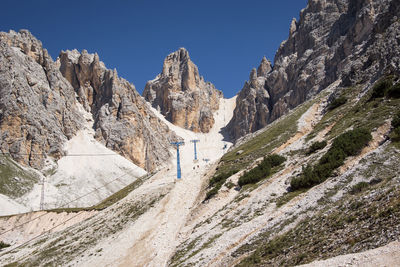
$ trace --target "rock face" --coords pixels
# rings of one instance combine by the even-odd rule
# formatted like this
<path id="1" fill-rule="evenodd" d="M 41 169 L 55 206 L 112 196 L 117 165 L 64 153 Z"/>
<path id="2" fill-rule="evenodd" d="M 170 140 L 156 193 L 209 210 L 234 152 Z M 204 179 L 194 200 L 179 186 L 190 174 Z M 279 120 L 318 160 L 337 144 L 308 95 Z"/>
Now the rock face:
<path id="1" fill-rule="evenodd" d="M 48 54 L 47 50 L 43 48 L 41 43 L 26 30 L 22 30 L 17 33 L 12 30 L 8 33 L 0 32 L 0 151 L 4 153 L 10 153 L 13 158 L 20 163 L 39 169 L 43 166 L 45 155 L 51 155 L 56 158 L 60 157 L 63 153 L 62 148 L 64 142 L 75 134 L 82 122 L 75 103 L 74 90 L 67 80 L 63 78 L 56 65 Z"/>
<path id="2" fill-rule="evenodd" d="M 219 105 L 219 100 L 223 93 L 219 91 L 209 82 L 205 82 L 203 77 L 199 75 L 198 67 L 190 60 L 188 51 L 181 47 L 179 50 L 167 56 L 164 63 L 162 72 L 153 80 L 147 83 L 143 92 L 144 98 L 151 103 L 153 107 L 157 109 L 170 121 L 174 124 L 193 131 L 207 133 L 212 128 L 214 121 L 212 112 L 218 109 Z"/>
<path id="3" fill-rule="evenodd" d="M 84 107 L 87 111 L 92 113 L 95 121 L 94 126 L 96 133 L 96 138 L 111 149 L 118 152 L 125 157 L 129 159 L 137 165 L 148 170 L 153 170 L 170 156 L 168 149 L 170 141 L 177 139 L 177 136 L 150 110 L 145 101 L 137 92 L 134 86 L 127 81 L 117 76 L 116 70 L 110 70 L 105 67 L 104 63 L 100 61 L 97 54 L 90 54 L 83 50 L 81 54 L 76 50 L 71 51 L 62 51 L 58 59 L 58 63 L 62 74 L 71 84 L 75 90 L 78 96 L 78 100 Z"/>
<path id="4" fill-rule="evenodd" d="M 19 32 L 0 33 L 0 152 L 9 153 L 13 159 L 25 165 L 39 169 L 43 167 L 46 155 L 51 155 L 57 159 L 64 154 L 63 146 L 66 141 L 74 136 L 84 123 L 82 113 L 75 96 L 85 109 L 93 115 L 96 138 L 108 147 L 119 153 L 141 167 L 152 171 L 169 157 L 169 141 L 178 138 L 150 109 L 144 99 L 138 94 L 133 85 L 118 76 L 115 70 L 108 70 L 100 60 L 97 54 L 89 54 L 84 50 L 81 54 L 77 50 L 62 52 L 55 63 L 41 44 L 27 29 Z"/>
<path id="5" fill-rule="evenodd" d="M 236 108 L 232 119 L 229 123 L 227 127 L 231 129 L 233 138 L 236 139 L 250 132 L 253 132 L 267 125 L 270 114 L 269 112 L 271 103 L 270 102 L 270 96 L 265 86 L 266 76 L 271 70 L 271 64 L 264 56 L 257 70 L 253 68 L 250 74 L 249 81 L 246 81 L 236 100 Z"/>
<path id="6" fill-rule="evenodd" d="M 336 81 L 341 80 L 340 86 L 351 86 L 355 84 L 363 84 L 372 82 L 384 74 L 398 74 L 400 69 L 400 42 L 399 1 L 391 0 L 309 0 L 307 7 L 301 11 L 299 21 L 293 20 L 290 25 L 289 38 L 282 43 L 275 56 L 273 70 L 265 76 L 265 83 L 262 87 L 266 89 L 269 95 L 269 101 L 268 110 L 263 110 L 266 106 L 258 105 L 253 112 L 246 111 L 247 105 L 239 105 L 242 101 L 250 103 L 254 100 L 254 94 L 240 93 L 234 115 L 235 122 L 230 124 L 230 133 L 235 139 L 247 133 L 257 130 L 265 125 L 265 117 L 260 115 L 260 119 L 255 119 L 257 113 L 268 114 L 266 121 L 268 123 L 276 119 Z M 249 127 L 242 129 L 236 126 L 238 124 Z M 246 83 L 243 90 L 249 91 Z"/>

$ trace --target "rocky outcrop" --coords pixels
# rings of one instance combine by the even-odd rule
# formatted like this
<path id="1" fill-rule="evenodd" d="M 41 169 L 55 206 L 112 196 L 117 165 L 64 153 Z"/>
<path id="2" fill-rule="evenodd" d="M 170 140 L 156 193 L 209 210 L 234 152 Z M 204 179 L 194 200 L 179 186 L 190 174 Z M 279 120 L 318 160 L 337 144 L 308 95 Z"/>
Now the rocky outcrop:
<path id="1" fill-rule="evenodd" d="M 62 149 L 64 142 L 75 134 L 82 122 L 75 103 L 75 93 L 68 81 L 64 79 L 58 68 L 40 42 L 27 30 L 22 30 L 18 32 L 11 31 L 8 33 L 0 32 L 0 151 L 4 153 L 10 153 L 13 158 L 20 163 L 39 169 L 43 166 L 44 158 L 48 155 L 58 158 L 64 153 Z"/>
<path id="2" fill-rule="evenodd" d="M 151 103 L 153 107 L 159 110 L 170 122 L 181 127 L 197 132 L 202 132 L 207 133 L 212 127 L 214 123 L 213 112 L 219 108 L 219 100 L 223 93 L 219 91 L 209 82 L 205 82 L 203 77 L 199 75 L 198 67 L 190 60 L 188 51 L 182 47 L 179 50 L 167 56 L 164 62 L 162 73 L 159 74 L 154 80 L 147 82 L 143 94 L 144 98 Z"/>
<path id="3" fill-rule="evenodd" d="M 289 38 L 282 43 L 275 56 L 273 70 L 267 74 L 264 87 L 268 92 L 270 99 L 270 104 L 267 111 L 263 110 L 258 112 L 268 113 L 267 123 L 276 119 L 336 81 L 341 80 L 340 86 L 348 87 L 357 84 L 368 84 L 385 74 L 398 74 L 400 69 L 400 51 L 399 47 L 400 23 L 398 19 L 400 1 L 390 0 L 375 1 L 371 0 L 309 0 L 307 7 L 301 11 L 299 21 L 293 20 L 290 25 Z M 231 135 L 235 138 L 259 129 L 248 118 L 245 105 L 237 105 L 234 113 L 235 123 L 250 126 L 245 129 L 238 129 L 232 122 L 230 129 Z M 263 117 L 258 124 L 261 128 L 264 124 Z M 253 97 L 250 93 L 250 102 Z M 264 109 L 264 105 L 259 108 Z"/>
<path id="4" fill-rule="evenodd" d="M 250 74 L 249 81 L 246 81 L 236 100 L 236 108 L 233 117 L 227 127 L 230 129 L 235 140 L 244 135 L 250 132 L 253 132 L 266 126 L 270 116 L 269 112 L 270 106 L 270 97 L 268 92 L 265 87 L 266 78 L 271 69 L 271 64 L 264 56 L 257 70 L 253 68 Z"/>
<path id="5" fill-rule="evenodd" d="M 146 102 L 137 92 L 135 88 L 132 84 L 118 76 L 116 70 L 107 69 L 97 54 L 90 54 L 84 50 L 80 53 L 76 50 L 71 51 L 62 51 L 58 59 L 58 63 L 62 74 L 72 85 L 78 96 L 78 100 L 84 107 L 88 111 L 92 113 L 95 120 L 94 124 L 94 128 L 96 132 L 96 138 L 112 150 L 116 151 L 133 162 L 137 165 L 148 170 L 153 170 L 163 162 L 170 156 L 168 149 L 170 141 L 177 139 L 177 136 L 151 111 Z"/>

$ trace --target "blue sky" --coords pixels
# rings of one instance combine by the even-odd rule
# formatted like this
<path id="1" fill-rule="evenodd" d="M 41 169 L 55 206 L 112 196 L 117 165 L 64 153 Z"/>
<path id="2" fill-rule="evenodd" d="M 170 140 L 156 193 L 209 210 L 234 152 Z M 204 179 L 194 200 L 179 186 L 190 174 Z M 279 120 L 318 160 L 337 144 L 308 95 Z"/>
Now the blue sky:
<path id="1" fill-rule="evenodd" d="M 257 67 L 263 56 L 273 61 L 275 53 L 281 42 L 288 37 L 289 27 L 292 17 L 298 18 L 300 10 L 306 6 L 308 0 L 283 0 L 277 1 L 255 0 L 244 1 L 230 0 L 205 0 L 201 1 L 179 0 L 164 1 L 142 0 L 135 1 L 121 0 L 106 1 L 82 0 L 36 0 L 1 0 L 0 31 L 28 29 L 40 40 L 55 60 L 61 50 L 71 49 L 86 50 L 91 53 L 97 52 L 108 68 L 116 68 L 120 76 L 133 83 L 141 94 L 147 80 L 153 79 L 161 70 L 165 56 L 181 47 L 187 48 L 192 59 L 199 68 L 200 73 L 206 80 L 211 82 L 228 97 L 235 95 L 242 87 L 253 67 Z"/>

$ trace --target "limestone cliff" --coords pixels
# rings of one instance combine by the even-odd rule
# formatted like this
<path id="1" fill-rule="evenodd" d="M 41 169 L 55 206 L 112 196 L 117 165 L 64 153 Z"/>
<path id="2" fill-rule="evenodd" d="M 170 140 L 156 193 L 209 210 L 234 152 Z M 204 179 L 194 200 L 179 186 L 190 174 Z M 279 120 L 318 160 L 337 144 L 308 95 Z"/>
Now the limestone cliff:
<path id="1" fill-rule="evenodd" d="M 229 130 L 232 136 L 236 138 L 259 129 L 268 123 L 278 118 L 290 110 L 311 97 L 337 80 L 341 81 L 340 86 L 347 87 L 356 84 L 368 84 L 385 74 L 399 73 L 400 65 L 400 23 L 398 18 L 400 2 L 393 0 L 309 0 L 307 7 L 301 11 L 299 21 L 293 19 L 290 26 L 288 39 L 281 44 L 275 56 L 272 71 L 265 76 L 265 83 L 262 87 L 268 91 L 270 105 L 265 111 L 266 105 L 253 106 L 254 112 L 247 112 L 248 106 L 238 104 L 234 113 L 235 122 L 231 122 Z M 243 101 L 251 103 L 254 98 L 253 94 L 240 93 L 237 100 L 239 104 Z M 268 114 L 267 118 L 262 116 L 256 119 L 253 114 L 257 113 Z M 247 126 L 244 130 L 237 125 Z M 246 84 L 243 91 L 248 91 Z"/>
<path id="2" fill-rule="evenodd" d="M 88 111 L 92 113 L 95 120 L 94 127 L 96 134 L 96 138 L 102 142 L 108 147 L 118 152 L 125 157 L 133 161 L 135 164 L 148 170 L 153 170 L 170 156 L 168 150 L 169 142 L 177 138 L 174 132 L 170 131 L 167 125 L 164 124 L 148 107 L 145 100 L 138 94 L 135 88 L 132 84 L 118 76 L 116 70 L 107 69 L 97 54 L 90 54 L 84 50 L 80 53 L 76 50 L 71 51 L 62 51 L 58 59 L 58 63 L 62 74 L 72 85 L 78 96 L 78 100 L 84 107 Z"/>
<path id="3" fill-rule="evenodd" d="M 265 87 L 266 76 L 271 70 L 271 64 L 264 56 L 257 70 L 253 68 L 250 74 L 249 81 L 246 81 L 236 100 L 236 108 L 232 119 L 228 125 L 232 132 L 234 140 L 250 132 L 253 132 L 267 125 L 270 115 L 269 111 L 270 107 L 270 97 L 268 92 Z"/>
<path id="4" fill-rule="evenodd" d="M 209 82 L 205 82 L 203 77 L 199 75 L 198 67 L 192 62 L 186 49 L 180 48 L 179 50 L 167 56 L 164 62 L 162 72 L 153 80 L 147 83 L 143 92 L 143 96 L 170 121 L 174 124 L 187 129 L 197 132 L 209 132 L 214 123 L 214 120 L 212 112 L 218 109 L 219 105 L 219 100 L 223 93 L 219 91 Z"/>
<path id="5" fill-rule="evenodd" d="M 51 155 L 56 158 L 60 157 L 63 153 L 62 148 L 64 142 L 75 134 L 81 124 L 81 117 L 78 112 L 75 102 L 74 90 L 67 80 L 63 77 L 47 51 L 37 39 L 27 30 L 22 30 L 18 32 L 11 31 L 8 33 L 0 32 L 0 151 L 4 153 L 10 153 L 13 158 L 20 163 L 41 169 L 46 155 Z"/>

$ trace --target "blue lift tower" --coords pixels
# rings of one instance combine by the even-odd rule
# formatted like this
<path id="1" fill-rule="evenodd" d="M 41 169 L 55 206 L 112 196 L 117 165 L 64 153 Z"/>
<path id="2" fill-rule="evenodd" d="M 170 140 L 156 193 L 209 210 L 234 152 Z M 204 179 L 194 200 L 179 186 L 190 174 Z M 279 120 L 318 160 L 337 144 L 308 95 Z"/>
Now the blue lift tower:
<path id="1" fill-rule="evenodd" d="M 199 140 L 191 140 L 192 143 L 194 143 L 194 159 L 196 162 L 197 158 L 197 154 L 196 143 L 201 141 Z"/>
<path id="2" fill-rule="evenodd" d="M 180 159 L 179 146 L 184 145 L 184 142 L 172 142 L 169 144 L 175 145 L 177 149 L 177 179 L 181 179 L 181 174 Z"/>

